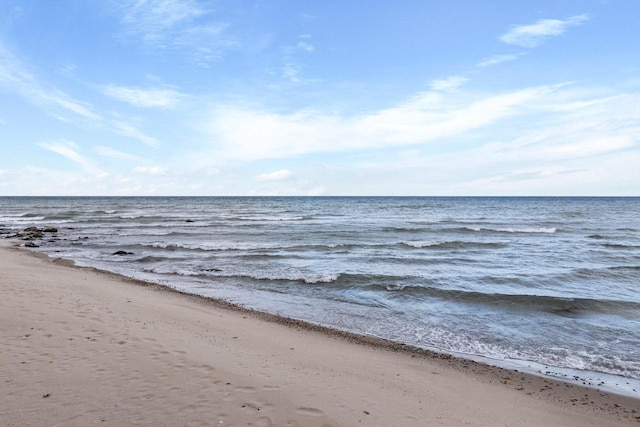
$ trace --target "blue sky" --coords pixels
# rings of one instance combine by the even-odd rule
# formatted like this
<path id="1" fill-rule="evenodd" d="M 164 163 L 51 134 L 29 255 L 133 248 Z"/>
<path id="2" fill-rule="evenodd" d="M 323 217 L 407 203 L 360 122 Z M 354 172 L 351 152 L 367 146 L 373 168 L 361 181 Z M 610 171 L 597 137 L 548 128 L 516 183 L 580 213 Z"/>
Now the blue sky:
<path id="1" fill-rule="evenodd" d="M 465 1 L 439 0 L 424 1 L 196 0 L 4 0 L 0 5 L 0 195 L 640 195 L 640 0 Z"/>

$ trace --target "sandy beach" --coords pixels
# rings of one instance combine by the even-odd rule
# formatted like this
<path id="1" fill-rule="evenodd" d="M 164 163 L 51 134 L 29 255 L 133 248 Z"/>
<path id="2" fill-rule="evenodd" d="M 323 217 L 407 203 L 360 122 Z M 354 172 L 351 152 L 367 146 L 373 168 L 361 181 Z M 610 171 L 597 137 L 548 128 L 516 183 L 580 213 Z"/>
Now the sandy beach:
<path id="1" fill-rule="evenodd" d="M 640 400 L 484 365 L 460 359 L 411 350 L 372 339 L 363 339 L 253 312 L 90 269 L 73 267 L 69 263 L 29 253 L 3 242 L 0 253 L 0 426 L 166 425 L 255 426 L 428 426 L 497 425 L 520 426 L 607 426 L 640 424 Z"/>

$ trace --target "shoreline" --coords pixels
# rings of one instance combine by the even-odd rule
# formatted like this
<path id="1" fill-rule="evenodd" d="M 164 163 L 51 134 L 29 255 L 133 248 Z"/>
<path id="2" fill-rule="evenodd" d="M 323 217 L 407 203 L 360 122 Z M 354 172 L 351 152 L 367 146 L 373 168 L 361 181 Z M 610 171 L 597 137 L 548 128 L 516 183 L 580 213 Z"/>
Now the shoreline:
<path id="1" fill-rule="evenodd" d="M 640 400 L 640 388 L 635 389 L 631 386 L 623 387 L 606 384 L 600 379 L 605 378 L 622 382 L 627 378 L 621 376 L 599 372 L 549 366 L 527 360 L 502 360 L 470 354 L 448 352 L 404 343 L 381 337 L 340 329 L 336 327 L 258 310 L 213 297 L 181 290 L 170 286 L 139 279 L 104 269 L 90 266 L 79 266 L 72 259 L 53 257 L 43 252 L 31 250 L 20 245 L 20 240 L 9 239 L 10 244 L 17 249 L 36 257 L 41 257 L 59 265 L 91 271 L 140 286 L 151 287 L 204 301 L 218 308 L 230 310 L 251 315 L 261 320 L 296 328 L 301 328 L 340 338 L 358 344 L 383 348 L 388 350 L 437 359 L 463 361 L 468 364 L 476 364 L 483 367 L 498 369 L 498 373 L 504 371 L 577 386 L 617 395 L 632 399 Z M 588 374 L 599 375 L 598 379 L 588 377 Z M 528 366 L 524 365 L 537 365 L 538 369 Z M 547 370 L 545 375 L 543 369 Z"/>
<path id="2" fill-rule="evenodd" d="M 72 261 L 49 257 L 45 254 L 25 250 L 12 244 L 4 244 L 0 245 L 0 260 L 10 257 L 17 266 L 11 265 L 7 273 L 0 273 L 3 278 L 7 274 L 12 284 L 20 287 L 21 281 L 11 271 L 22 268 L 25 264 L 29 267 L 35 266 L 50 273 L 50 277 L 35 276 L 38 280 L 56 282 L 56 286 L 49 291 L 60 297 L 61 291 L 78 290 L 89 293 L 87 298 L 93 298 L 94 294 L 104 291 L 95 288 L 85 289 L 87 282 L 107 283 L 118 288 L 123 295 L 133 295 L 165 305 L 168 315 L 183 316 L 182 312 L 176 313 L 180 307 L 186 306 L 190 312 L 194 311 L 209 320 L 213 317 L 230 317 L 243 324 L 242 332 L 249 334 L 251 330 L 266 328 L 270 334 L 285 335 L 289 338 L 294 334 L 295 340 L 285 343 L 262 342 L 257 338 L 248 346 L 256 350 L 255 344 L 275 346 L 272 350 L 280 356 L 284 353 L 293 352 L 290 348 L 297 348 L 297 340 L 312 340 L 316 346 L 304 361 L 313 364 L 317 362 L 314 357 L 336 363 L 336 357 L 332 357 L 332 352 L 338 347 L 337 355 L 349 353 L 355 374 L 350 374 L 351 371 L 345 371 L 341 374 L 350 381 L 355 381 L 353 386 L 347 387 L 341 392 L 349 395 L 344 398 L 353 401 L 365 398 L 372 408 L 388 405 L 387 401 L 391 395 L 404 398 L 393 401 L 402 407 L 399 414 L 397 408 L 385 408 L 386 414 L 377 414 L 380 410 L 375 411 L 378 418 L 371 416 L 374 412 L 372 409 L 352 410 L 327 405 L 329 397 L 325 396 L 323 401 L 325 406 L 312 412 L 313 406 L 301 406 L 297 409 L 287 408 L 285 402 L 281 400 L 279 405 L 272 407 L 274 415 L 270 418 L 251 418 L 255 421 L 262 419 L 263 425 L 279 425 L 269 423 L 279 415 L 282 421 L 287 417 L 298 417 L 298 425 L 321 425 L 320 421 L 333 425 L 352 425 L 357 419 L 370 425 L 386 425 L 390 420 L 387 416 L 393 414 L 400 416 L 402 412 L 408 417 L 414 417 L 413 421 L 409 418 L 397 425 L 420 425 L 420 412 L 423 411 L 434 416 L 431 422 L 435 424 L 452 425 L 460 425 L 461 417 L 464 413 L 464 406 L 477 400 L 483 401 L 483 407 L 493 407 L 497 412 L 492 419 L 484 418 L 488 424 L 509 420 L 515 425 L 584 425 L 585 421 L 592 419 L 597 426 L 606 421 L 608 424 L 623 423 L 637 424 L 640 420 L 640 399 L 611 393 L 562 381 L 561 379 L 550 379 L 530 374 L 488 365 L 474 361 L 393 342 L 388 340 L 346 332 L 293 319 L 256 311 L 212 298 L 190 294 L 164 286 L 135 279 L 90 267 L 76 267 Z M 243 353 L 247 359 L 259 358 L 258 364 L 254 359 L 252 368 L 244 370 L 250 372 L 243 376 L 229 367 L 229 360 L 216 368 L 216 363 L 212 363 L 213 369 L 220 369 L 234 373 L 239 380 L 246 381 L 258 371 L 270 371 L 261 355 Z M 223 416 L 225 412 L 220 412 L 220 419 L 227 425 L 240 422 L 243 416 L 251 417 L 246 408 L 251 406 L 246 402 L 245 406 L 239 405 L 239 413 Z M 306 382 L 304 389 L 312 390 L 325 380 L 314 376 L 298 378 L 302 383 Z M 189 346 L 195 345 L 204 354 L 215 354 L 219 348 L 208 348 L 199 339 L 184 342 Z M 417 404 L 428 398 L 438 400 L 441 410 L 430 413 L 429 409 Z M 274 361 L 279 367 L 279 373 L 283 375 L 282 369 L 290 376 L 292 367 L 283 360 L 289 357 L 275 357 Z M 367 367 L 358 367 L 358 360 L 374 361 L 380 372 L 368 372 Z M 196 335 L 204 331 L 191 328 L 192 317 L 187 316 L 189 321 L 185 327 L 184 320 L 174 323 L 192 334 L 196 331 Z M 381 372 L 386 386 L 382 393 L 366 393 L 379 384 Z M 316 368 L 316 372 L 328 373 L 340 367 L 329 363 Z M 15 312 L 17 307 L 8 306 L 3 310 L 8 317 L 24 316 L 24 313 Z M 237 344 L 237 336 L 220 340 L 219 345 L 225 348 L 230 343 Z M 408 373 L 416 376 L 405 383 L 393 378 L 392 372 L 398 371 L 397 376 L 406 378 Z M 127 303 L 109 302 L 119 310 L 125 310 L 132 306 Z M 123 321 L 111 318 L 111 328 L 117 330 L 123 326 Z M 19 297 L 22 304 L 28 304 L 33 297 L 27 292 Z M 144 306 L 151 317 L 157 316 L 152 307 Z M 59 277 L 64 275 L 71 284 L 60 283 Z M 26 391 L 16 390 L 18 407 L 20 403 L 20 395 Z M 36 371 L 29 374 L 35 377 L 42 373 L 42 366 Z M 177 365 L 194 366 L 193 359 Z M 484 401 L 494 395 L 499 397 L 497 402 Z M 95 307 L 98 317 L 105 316 L 104 311 Z M 521 415 L 522 411 L 533 414 L 530 419 Z M 117 391 L 120 386 L 117 381 L 110 386 Z M 224 330 L 219 332 L 223 335 L 229 335 L 234 331 Z M 3 336 L 11 336 L 11 330 L 3 330 Z M 265 395 L 278 394 L 275 389 L 271 389 Z M 236 395 L 246 396 L 246 391 L 236 391 Z M 287 395 L 288 399 L 298 398 L 298 394 Z M 438 378 L 438 387 L 433 387 L 434 378 Z M 504 400 L 514 407 L 504 408 Z M 318 356 L 319 351 L 328 352 L 328 355 Z M 225 390 L 226 383 L 216 385 Z M 403 404 L 398 403 L 403 399 L 411 401 Z M 188 353 L 180 355 L 184 359 L 188 359 Z M 10 343 L 6 342 L 1 347 L 10 347 Z M 284 386 L 280 383 L 277 390 L 281 390 Z M 46 317 L 55 314 L 60 315 L 60 313 L 48 313 Z M 295 367 L 295 361 L 287 360 Z M 419 405 L 408 409 L 410 404 Z M 54 316 L 48 323 L 56 321 Z M 67 384 L 73 390 L 74 384 Z M 440 393 L 446 395 L 438 399 Z M 138 334 L 148 332 L 139 330 Z M 83 360 L 85 364 L 92 360 Z M 115 350 L 122 350 L 122 345 Z M 417 387 L 411 391 L 410 386 Z M 44 304 L 43 300 L 36 303 Z M 477 422 L 472 416 L 471 421 Z M 125 371 L 130 368 L 125 365 Z M 260 405 L 251 403 L 254 407 Z M 8 415 L 13 415 L 10 409 Z M 6 418 L 0 413 L 0 418 Z M 40 398 L 44 399 L 45 392 Z M 155 320 L 162 322 L 162 318 Z M 155 337 L 155 341 L 162 341 Z M 179 336 L 171 338 L 177 340 Z M 580 418 L 586 414 L 587 418 Z M 252 385 L 253 389 L 259 388 Z M 456 415 L 459 410 L 461 414 Z M 319 347 L 316 341 L 320 342 Z M 81 275 L 83 280 L 79 280 Z"/>

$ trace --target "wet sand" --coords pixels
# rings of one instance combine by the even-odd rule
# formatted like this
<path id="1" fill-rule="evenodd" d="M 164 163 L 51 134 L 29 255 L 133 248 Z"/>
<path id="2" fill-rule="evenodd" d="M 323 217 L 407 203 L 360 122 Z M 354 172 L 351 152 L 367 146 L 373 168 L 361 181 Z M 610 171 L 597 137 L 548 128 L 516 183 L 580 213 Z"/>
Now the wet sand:
<path id="1" fill-rule="evenodd" d="M 227 304 L 184 294 L 91 269 L 72 267 L 68 262 L 54 260 L 12 247 L 7 240 L 0 244 L 0 426 L 49 425 L 82 426 L 91 425 L 330 426 L 465 426 L 586 426 L 640 425 L 640 400 L 410 348 L 380 340 L 357 336 L 233 307 Z"/>

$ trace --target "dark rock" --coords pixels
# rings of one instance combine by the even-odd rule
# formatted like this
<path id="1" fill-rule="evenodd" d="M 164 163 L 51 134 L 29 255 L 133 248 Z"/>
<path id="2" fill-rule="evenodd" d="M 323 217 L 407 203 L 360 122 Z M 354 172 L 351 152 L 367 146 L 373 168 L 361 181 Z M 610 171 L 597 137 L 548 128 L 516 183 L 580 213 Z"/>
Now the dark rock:
<path id="1" fill-rule="evenodd" d="M 42 230 L 42 232 L 49 233 L 57 233 L 58 231 L 58 229 L 54 227 L 50 226 L 45 226 Z"/>
<path id="2" fill-rule="evenodd" d="M 127 255 L 131 255 L 135 254 L 133 252 L 129 252 L 121 250 L 114 252 L 112 255 L 122 256 Z"/>
<path id="3" fill-rule="evenodd" d="M 192 219 L 188 219 L 184 221 L 187 223 L 192 223 L 196 221 Z"/>
<path id="4" fill-rule="evenodd" d="M 21 239 L 25 240 L 29 240 L 42 237 L 43 234 L 41 230 L 36 227 L 28 227 L 16 233 L 15 237 L 21 238 Z"/>
<path id="5" fill-rule="evenodd" d="M 212 268 L 210 269 L 206 269 L 203 271 L 210 272 L 220 272 L 223 270 L 216 268 Z"/>
<path id="6" fill-rule="evenodd" d="M 32 241 L 29 241 L 24 244 L 25 247 L 36 248 L 37 248 L 40 246 Z"/>

